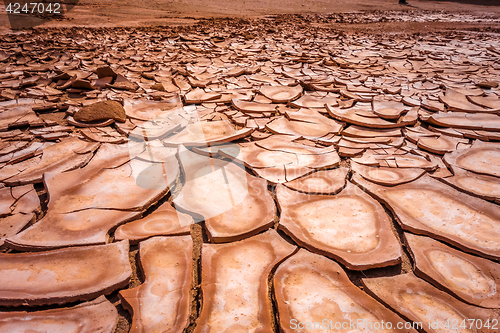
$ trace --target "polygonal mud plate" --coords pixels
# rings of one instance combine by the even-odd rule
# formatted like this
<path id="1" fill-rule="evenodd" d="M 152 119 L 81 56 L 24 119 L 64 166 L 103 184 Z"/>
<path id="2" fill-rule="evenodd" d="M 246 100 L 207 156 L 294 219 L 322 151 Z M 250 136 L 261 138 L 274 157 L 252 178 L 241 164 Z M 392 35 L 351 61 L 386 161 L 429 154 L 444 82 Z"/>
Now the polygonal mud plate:
<path id="1" fill-rule="evenodd" d="M 444 289 L 453 295 L 466 302 L 479 306 L 490 308 L 500 308 L 500 265 L 489 260 L 467 254 L 452 248 L 431 238 L 405 233 L 405 240 L 409 251 L 413 258 L 415 265 L 415 274 L 420 277 L 437 286 Z"/>
<path id="2" fill-rule="evenodd" d="M 401 248 L 391 229 L 390 220 L 380 204 L 350 182 L 339 194 L 333 196 L 323 195 L 309 195 L 292 190 L 282 185 L 278 185 L 276 190 L 279 208 L 281 213 L 279 228 L 285 232 L 301 245 L 311 250 L 338 260 L 350 269 L 358 270 L 395 265 L 401 261 Z"/>
<path id="3" fill-rule="evenodd" d="M 384 187 L 369 182 L 356 175 L 351 180 L 374 196 L 392 211 L 403 229 L 416 233 L 430 236 L 444 241 L 459 247 L 465 251 L 475 253 L 487 258 L 500 259 L 500 206 L 491 203 L 458 191 L 426 175 L 412 182 L 392 187 Z"/>
<path id="4" fill-rule="evenodd" d="M 367 292 L 396 311 L 403 317 L 420 324 L 413 326 L 427 332 L 438 333 L 475 332 L 494 332 L 495 330 L 483 330 L 482 326 L 487 321 L 491 324 L 498 319 L 498 314 L 493 310 L 476 307 L 462 302 L 456 299 L 450 295 L 434 287 L 430 284 L 418 278 L 412 273 L 408 273 L 391 277 L 371 278 L 363 278 L 362 282 Z M 476 328 L 476 320 L 481 320 L 480 329 Z M 465 324 L 465 328 L 459 326 Z M 473 322 L 469 321 L 470 318 Z"/>
<path id="5" fill-rule="evenodd" d="M 278 308 L 281 331 L 288 333 L 295 332 L 301 327 L 311 329 L 315 326 L 308 327 L 307 325 L 316 322 L 322 323 L 324 330 L 341 332 L 341 327 L 350 328 L 354 331 L 371 331 L 369 327 L 384 322 L 394 329 L 389 332 L 417 332 L 411 329 L 397 329 L 398 324 L 403 325 L 404 323 L 402 319 L 356 287 L 349 279 L 347 275 L 338 264 L 322 256 L 311 253 L 304 249 L 300 249 L 296 254 L 286 260 L 278 268 L 274 276 L 274 287 Z"/>

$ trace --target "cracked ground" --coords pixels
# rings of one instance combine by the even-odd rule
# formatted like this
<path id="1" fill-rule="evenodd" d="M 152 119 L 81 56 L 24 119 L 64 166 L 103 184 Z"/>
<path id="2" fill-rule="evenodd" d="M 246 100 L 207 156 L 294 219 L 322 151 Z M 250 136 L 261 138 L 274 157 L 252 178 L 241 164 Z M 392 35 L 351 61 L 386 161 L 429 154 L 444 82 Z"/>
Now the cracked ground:
<path id="1" fill-rule="evenodd" d="M 0 38 L 0 332 L 301 332 L 350 331 L 342 326 L 358 323 L 353 332 L 497 332 L 500 326 L 500 65 L 499 18 L 495 14 L 389 11 L 324 15 L 279 15 L 262 18 L 202 19 L 193 25 L 122 28 L 38 28 L 28 33 L 5 33 Z M 373 23 L 445 24 L 436 30 L 398 32 L 374 31 Z M 469 29 L 449 28 L 454 24 L 470 24 Z M 364 23 L 371 33 L 359 29 Z"/>

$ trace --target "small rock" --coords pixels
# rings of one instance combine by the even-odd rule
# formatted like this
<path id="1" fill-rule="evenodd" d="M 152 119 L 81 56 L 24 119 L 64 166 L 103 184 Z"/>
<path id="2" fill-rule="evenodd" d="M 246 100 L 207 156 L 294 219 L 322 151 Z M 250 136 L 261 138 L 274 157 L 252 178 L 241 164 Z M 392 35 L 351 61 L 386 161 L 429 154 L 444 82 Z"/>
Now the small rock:
<path id="1" fill-rule="evenodd" d="M 478 87 L 487 89 L 496 88 L 499 86 L 499 83 L 495 81 L 483 81 L 476 84 Z"/>
<path id="2" fill-rule="evenodd" d="M 95 103 L 84 107 L 74 115 L 75 120 L 80 121 L 86 122 L 107 120 L 112 119 L 119 122 L 126 122 L 126 116 L 125 111 L 123 107 L 119 102 L 115 101 L 108 100 Z"/>

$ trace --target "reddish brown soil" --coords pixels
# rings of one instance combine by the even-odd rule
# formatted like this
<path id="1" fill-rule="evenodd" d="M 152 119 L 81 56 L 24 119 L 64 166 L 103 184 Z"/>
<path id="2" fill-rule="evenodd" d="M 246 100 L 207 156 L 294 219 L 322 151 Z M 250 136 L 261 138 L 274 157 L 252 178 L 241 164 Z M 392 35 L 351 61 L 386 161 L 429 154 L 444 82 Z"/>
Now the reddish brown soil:
<path id="1" fill-rule="evenodd" d="M 104 0 L 100 1 L 86 0 L 81 0 L 78 5 L 64 17 L 43 24 L 42 27 L 72 27 L 76 26 L 97 27 L 131 27 L 149 25 L 187 25 L 195 23 L 199 18 L 228 17 L 253 18 L 279 14 L 314 14 L 327 15 L 333 13 L 346 13 L 360 11 L 378 12 L 383 11 L 409 12 L 425 16 L 431 12 L 436 12 L 472 14 L 478 17 L 493 15 L 497 17 L 500 15 L 500 6 L 497 0 L 450 0 L 446 1 L 424 0 L 409 0 L 407 5 L 400 5 L 397 0 L 338 0 L 334 1 L 324 0 L 307 1 L 291 0 L 287 1 L 247 0 L 242 1 L 222 0 L 217 1 L 203 0 L 170 0 L 166 1 L 154 0 L 137 1 L 123 0 Z M 437 29 L 453 29 L 457 30 L 468 29 L 488 30 L 499 27 L 499 21 L 484 23 L 443 22 L 411 23 L 398 21 L 390 23 L 383 19 L 381 22 L 356 24 L 335 23 L 335 28 L 344 30 L 389 32 L 410 31 L 418 32 L 431 31 Z M 8 31 L 10 27 L 3 3 L 0 3 L 0 32 Z"/>

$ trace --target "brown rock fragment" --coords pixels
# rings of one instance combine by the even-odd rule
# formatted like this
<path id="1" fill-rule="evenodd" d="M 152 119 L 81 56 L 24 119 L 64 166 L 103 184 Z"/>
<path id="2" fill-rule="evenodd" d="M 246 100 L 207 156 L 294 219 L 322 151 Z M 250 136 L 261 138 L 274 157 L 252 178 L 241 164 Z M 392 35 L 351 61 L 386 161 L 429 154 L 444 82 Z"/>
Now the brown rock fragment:
<path id="1" fill-rule="evenodd" d="M 131 270 L 128 255 L 129 246 L 127 241 L 107 245 L 69 248 L 60 249 L 46 252 L 7 254 L 0 253 L 0 304 L 4 306 L 13 306 L 26 305 L 30 306 L 46 304 L 60 304 L 82 300 L 88 300 L 100 295 L 109 293 L 116 289 L 123 288 L 128 284 L 131 274 Z"/>
<path id="2" fill-rule="evenodd" d="M 272 229 L 264 233 L 241 241 L 225 244 L 204 244 L 202 250 L 202 291 L 204 300 L 200 316 L 194 333 L 223 332 L 272 332 L 272 307 L 269 296 L 269 274 L 276 265 L 294 252 L 296 248 L 285 241 Z"/>
<path id="3" fill-rule="evenodd" d="M 274 276 L 274 284 L 275 294 L 278 306 L 280 328 L 282 332 L 291 333 L 297 331 L 298 321 L 304 326 L 308 323 L 318 322 L 323 324 L 323 329 L 340 332 L 339 327 L 355 328 L 355 331 L 373 331 L 369 328 L 377 323 L 380 327 L 380 322 L 385 322 L 387 326 L 390 322 L 392 329 L 377 329 L 376 332 L 417 332 L 412 329 L 396 329 L 399 322 L 401 326 L 405 322 L 397 315 L 379 303 L 352 284 L 347 275 L 337 263 L 319 255 L 313 254 L 304 249 L 300 249 L 296 254 L 289 258 L 278 267 Z"/>
<path id="4" fill-rule="evenodd" d="M 101 121 L 111 119 L 122 123 L 126 121 L 126 116 L 125 111 L 123 107 L 119 102 L 111 100 L 99 102 L 85 106 L 73 115 L 74 119 L 78 121 L 84 122 L 88 122 Z"/>
<path id="5" fill-rule="evenodd" d="M 156 237 L 140 243 L 140 266 L 145 278 L 145 282 L 136 288 L 122 290 L 119 294 L 125 308 L 133 314 L 133 318 L 130 333 L 151 332 L 182 332 L 189 322 L 190 291 L 192 276 L 191 262 L 193 244 L 192 246 L 191 236 L 179 236 L 175 237 Z"/>

